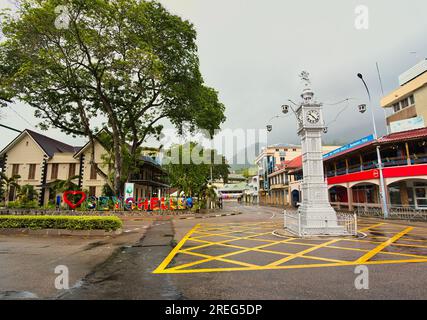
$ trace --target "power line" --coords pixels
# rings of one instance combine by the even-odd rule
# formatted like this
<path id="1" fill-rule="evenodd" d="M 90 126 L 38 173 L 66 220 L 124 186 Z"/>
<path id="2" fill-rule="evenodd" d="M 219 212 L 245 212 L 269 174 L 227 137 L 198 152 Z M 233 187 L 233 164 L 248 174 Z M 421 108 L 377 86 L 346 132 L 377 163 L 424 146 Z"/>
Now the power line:
<path id="1" fill-rule="evenodd" d="M 0 123 L 0 127 L 4 127 L 5 128 L 16 132 L 21 133 L 21 131 L 17 129 L 11 127 L 1 124 Z"/>
<path id="2" fill-rule="evenodd" d="M 29 125 L 33 128 L 36 129 L 36 127 L 32 124 L 25 118 L 21 115 L 9 105 L 8 104 L 9 109 L 11 109 L 17 116 L 23 120 Z"/>

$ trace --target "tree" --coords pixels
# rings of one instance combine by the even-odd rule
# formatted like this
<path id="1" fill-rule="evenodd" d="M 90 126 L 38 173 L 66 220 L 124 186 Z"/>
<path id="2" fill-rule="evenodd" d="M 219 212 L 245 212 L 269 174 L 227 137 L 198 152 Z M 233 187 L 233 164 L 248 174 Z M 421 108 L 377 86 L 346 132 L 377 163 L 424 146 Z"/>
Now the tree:
<path id="1" fill-rule="evenodd" d="M 79 176 L 74 176 L 64 180 L 56 180 L 52 182 L 51 181 L 50 188 L 51 192 L 54 194 L 62 193 L 66 191 L 75 191 L 79 189 L 78 185 L 73 181 L 79 178 Z"/>
<path id="2" fill-rule="evenodd" d="M 205 150 L 199 145 L 193 142 L 182 145 L 174 145 L 165 153 L 164 167 L 167 172 L 171 186 L 178 189 L 178 195 L 182 190 L 188 196 L 193 196 L 202 197 L 206 196 L 205 192 L 208 188 L 211 177 L 211 167 L 213 180 L 222 179 L 226 180 L 229 172 L 229 167 L 226 163 L 224 157 L 217 154 L 215 150 Z M 213 161 L 218 158 L 222 161 Z"/>
<path id="3" fill-rule="evenodd" d="M 110 185 L 116 194 L 120 194 L 123 184 L 127 180 L 129 172 L 126 166 L 138 163 L 141 144 L 150 136 L 158 137 L 162 130 L 161 119 L 168 119 L 180 132 L 193 131 L 199 128 L 208 130 L 211 136 L 224 120 L 224 105 L 219 102 L 217 91 L 204 85 L 199 69 L 199 61 L 197 56 L 196 33 L 192 24 L 168 12 L 158 2 L 138 0 L 68 0 L 63 15 L 65 23 L 58 28 L 58 15 L 54 10 L 65 3 L 61 0 L 18 0 L 18 18 L 14 20 L 8 12 L 3 12 L 3 32 L 6 38 L 0 47 L 0 95 L 9 101 L 21 101 L 35 108 L 35 115 L 42 119 L 41 128 L 57 127 L 68 134 L 88 137 L 92 150 L 91 162 L 99 175 L 107 179 L 112 175 Z M 97 130 L 93 123 L 95 119 L 103 119 L 103 125 L 108 133 L 111 141 L 109 149 L 113 163 L 111 172 L 103 172 L 94 161 L 94 143 L 97 139 Z"/>
<path id="4" fill-rule="evenodd" d="M 20 187 L 20 184 L 19 186 L 18 181 L 21 177 L 20 175 L 14 175 L 8 178 L 4 173 L 0 173 L 0 176 L 2 184 L 4 187 L 4 194 L 5 204 L 7 207 L 9 200 L 9 196 L 11 188 L 14 188 L 19 191 Z"/>
<path id="5" fill-rule="evenodd" d="M 22 186 L 21 186 L 19 190 L 18 195 L 17 197 L 20 202 L 25 205 L 26 204 L 37 199 L 38 195 L 38 193 L 34 186 L 32 185 L 27 184 Z"/>

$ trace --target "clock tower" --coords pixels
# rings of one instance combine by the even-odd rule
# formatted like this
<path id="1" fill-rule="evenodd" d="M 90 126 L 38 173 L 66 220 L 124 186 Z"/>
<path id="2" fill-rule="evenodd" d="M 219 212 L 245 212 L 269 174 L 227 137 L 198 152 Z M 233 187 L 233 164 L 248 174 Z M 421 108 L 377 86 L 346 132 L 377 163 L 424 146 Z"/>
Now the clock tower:
<path id="1" fill-rule="evenodd" d="M 302 152 L 303 175 L 302 190 L 302 202 L 299 208 L 299 212 L 301 216 L 301 224 L 300 229 L 304 234 L 309 235 L 323 234 L 338 235 L 344 234 L 344 228 L 338 226 L 336 213 L 329 202 L 328 190 L 324 175 L 322 144 L 322 134 L 325 128 L 322 111 L 322 104 L 315 101 L 313 92 L 310 87 L 310 83 L 307 72 L 302 72 L 301 77 L 305 83 L 305 87 L 301 96 L 303 100 L 296 111 L 298 122 L 298 134 L 301 140 Z"/>

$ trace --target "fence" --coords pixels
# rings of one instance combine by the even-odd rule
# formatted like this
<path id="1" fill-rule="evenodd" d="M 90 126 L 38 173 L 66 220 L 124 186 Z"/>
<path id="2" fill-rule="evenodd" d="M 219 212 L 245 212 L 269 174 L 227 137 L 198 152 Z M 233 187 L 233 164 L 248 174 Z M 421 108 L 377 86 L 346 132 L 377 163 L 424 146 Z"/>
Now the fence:
<path id="1" fill-rule="evenodd" d="M 357 215 L 348 213 L 341 212 L 337 212 L 337 218 L 332 220 L 327 218 L 309 219 L 308 221 L 306 217 L 303 218 L 299 211 L 288 211 L 284 210 L 284 227 L 292 233 L 296 234 L 301 237 L 307 236 L 308 235 L 313 236 L 317 236 L 332 235 L 331 229 L 339 229 L 343 230 L 345 235 L 353 236 L 357 236 Z M 308 229 L 304 228 L 302 221 L 304 219 L 305 225 L 315 225 L 315 232 L 313 232 L 313 228 L 310 228 L 310 232 L 307 232 Z"/>
<path id="2" fill-rule="evenodd" d="M 418 209 L 408 206 L 393 206 L 389 205 L 389 219 L 395 219 L 415 221 L 427 221 L 427 209 Z M 363 217 L 367 217 L 384 218 L 384 214 L 382 208 L 375 208 L 358 207 L 354 211 L 357 215 Z"/>

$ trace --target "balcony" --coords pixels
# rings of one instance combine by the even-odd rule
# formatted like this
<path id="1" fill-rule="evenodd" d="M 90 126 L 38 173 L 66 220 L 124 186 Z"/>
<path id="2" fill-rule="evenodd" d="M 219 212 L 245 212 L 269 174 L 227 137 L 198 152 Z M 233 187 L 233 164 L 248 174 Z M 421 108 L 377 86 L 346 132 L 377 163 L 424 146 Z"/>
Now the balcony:
<path id="1" fill-rule="evenodd" d="M 366 171 L 378 168 L 378 163 L 375 159 L 374 161 L 368 161 L 361 164 L 352 165 L 347 168 L 338 168 L 335 170 L 327 170 L 325 173 L 326 177 L 329 178 L 364 171 Z M 383 157 L 382 159 L 383 167 L 387 168 L 390 167 L 394 167 L 407 166 L 409 161 L 406 157 Z M 410 157 L 410 164 L 412 165 L 423 164 L 427 164 L 427 154 L 415 154 Z"/>

